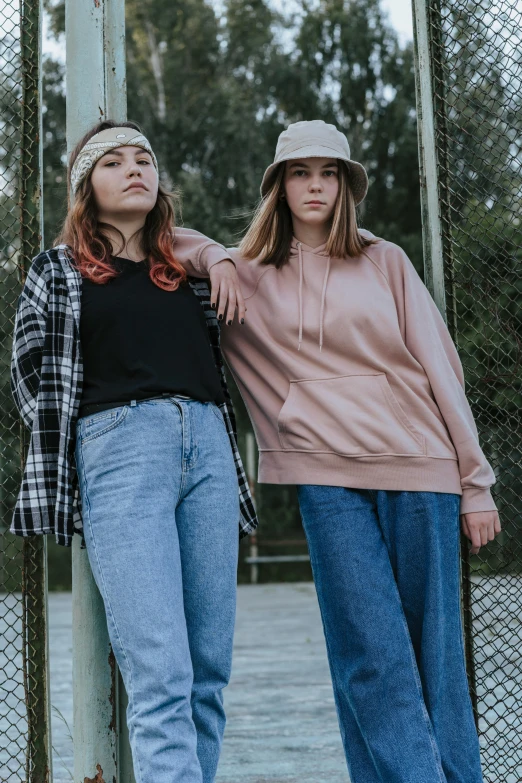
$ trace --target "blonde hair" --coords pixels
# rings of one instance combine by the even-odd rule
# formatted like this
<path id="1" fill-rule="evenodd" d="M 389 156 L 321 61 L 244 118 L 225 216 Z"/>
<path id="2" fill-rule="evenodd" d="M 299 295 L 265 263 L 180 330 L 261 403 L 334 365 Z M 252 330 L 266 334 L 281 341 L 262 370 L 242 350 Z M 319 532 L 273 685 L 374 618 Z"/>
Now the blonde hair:
<path id="1" fill-rule="evenodd" d="M 284 197 L 285 162 L 283 160 L 274 171 L 268 184 L 268 190 L 258 206 L 245 235 L 240 244 L 241 255 L 247 260 L 260 258 L 262 263 L 275 265 L 278 269 L 288 262 L 293 234 L 293 227 L 291 211 Z M 330 256 L 338 258 L 359 256 L 364 248 L 376 243 L 378 240 L 364 237 L 359 233 L 355 202 L 349 181 L 349 169 L 344 161 L 338 159 L 339 190 L 332 218 L 330 231 L 325 250 Z"/>

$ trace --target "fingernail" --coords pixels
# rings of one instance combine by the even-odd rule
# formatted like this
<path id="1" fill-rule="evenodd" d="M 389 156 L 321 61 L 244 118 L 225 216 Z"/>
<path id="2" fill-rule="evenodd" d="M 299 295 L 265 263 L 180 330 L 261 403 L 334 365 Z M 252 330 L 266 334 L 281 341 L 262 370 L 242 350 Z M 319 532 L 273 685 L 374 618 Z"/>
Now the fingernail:
<path id="1" fill-rule="evenodd" d="M 232 320 L 228 320 L 227 323 L 228 325 L 232 325 Z"/>
<path id="2" fill-rule="evenodd" d="M 220 322 L 223 318 L 223 315 L 221 314 L 218 315 L 218 319 Z"/>
<path id="3" fill-rule="evenodd" d="M 245 323 L 245 319 L 243 317 L 240 322 L 242 325 Z"/>
<path id="4" fill-rule="evenodd" d="M 216 305 L 215 303 L 211 303 L 211 308 L 215 310 L 216 309 Z"/>

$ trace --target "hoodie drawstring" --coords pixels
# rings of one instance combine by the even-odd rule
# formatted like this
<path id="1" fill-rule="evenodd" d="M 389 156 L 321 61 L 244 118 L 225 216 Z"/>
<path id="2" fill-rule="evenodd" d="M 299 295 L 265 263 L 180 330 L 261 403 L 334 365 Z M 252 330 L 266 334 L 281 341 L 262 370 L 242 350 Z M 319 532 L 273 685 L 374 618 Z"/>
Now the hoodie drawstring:
<path id="1" fill-rule="evenodd" d="M 302 255 L 301 244 L 299 241 L 297 244 L 298 249 L 299 265 L 299 328 L 298 351 L 300 351 L 302 342 L 303 332 L 303 260 Z"/>
<path id="2" fill-rule="evenodd" d="M 331 259 L 328 255 L 327 266 L 324 277 L 322 291 L 320 313 L 320 333 L 319 348 L 320 352 L 322 351 L 324 330 L 324 314 L 325 308 L 326 290 L 330 271 Z"/>
<path id="3" fill-rule="evenodd" d="M 301 350 L 303 335 L 303 260 L 301 243 L 297 242 L 299 265 L 299 328 L 298 351 Z M 320 311 L 320 327 L 319 350 L 322 351 L 324 334 L 324 321 L 326 294 L 327 287 L 330 271 L 332 257 L 328 256 L 327 261 L 327 265 L 324 276 L 322 289 Z"/>

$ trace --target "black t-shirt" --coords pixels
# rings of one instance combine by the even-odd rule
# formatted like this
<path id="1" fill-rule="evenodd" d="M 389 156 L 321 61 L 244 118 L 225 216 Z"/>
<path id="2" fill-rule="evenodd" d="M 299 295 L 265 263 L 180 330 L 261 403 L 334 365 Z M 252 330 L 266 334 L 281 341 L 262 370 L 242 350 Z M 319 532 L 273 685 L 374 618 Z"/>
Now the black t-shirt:
<path id="1" fill-rule="evenodd" d="M 218 373 L 214 360 L 204 312 L 195 294 L 188 283 L 180 285 L 176 291 L 165 291 L 150 281 L 148 261 L 135 262 L 119 257 L 112 260 L 120 274 L 103 286 L 83 278 L 80 330 L 84 372 L 83 394 L 79 414 L 86 405 L 138 400 L 169 392 L 184 395 L 203 402 L 212 401 L 220 404 L 224 400 Z"/>

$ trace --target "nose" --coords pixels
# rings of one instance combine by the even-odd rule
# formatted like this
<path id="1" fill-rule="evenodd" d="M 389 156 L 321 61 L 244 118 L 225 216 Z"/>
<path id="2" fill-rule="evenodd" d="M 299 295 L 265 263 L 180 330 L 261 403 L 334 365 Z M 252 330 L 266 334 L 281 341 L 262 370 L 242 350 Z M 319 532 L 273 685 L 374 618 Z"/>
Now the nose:
<path id="1" fill-rule="evenodd" d="M 127 171 L 127 176 L 132 177 L 141 177 L 142 175 L 142 170 L 141 168 L 136 161 L 132 161 Z"/>
<path id="2" fill-rule="evenodd" d="M 309 186 L 310 191 L 315 193 L 320 192 L 322 192 L 323 188 L 323 185 L 320 178 L 318 177 L 312 177 Z"/>

